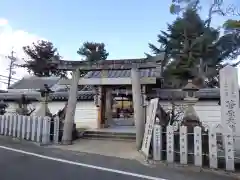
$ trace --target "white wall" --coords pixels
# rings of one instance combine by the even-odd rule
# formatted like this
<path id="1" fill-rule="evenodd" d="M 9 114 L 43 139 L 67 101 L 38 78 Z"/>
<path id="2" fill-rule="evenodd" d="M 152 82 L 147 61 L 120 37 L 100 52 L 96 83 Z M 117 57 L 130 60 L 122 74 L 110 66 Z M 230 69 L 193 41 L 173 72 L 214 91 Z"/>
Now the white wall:
<path id="1" fill-rule="evenodd" d="M 221 123 L 221 107 L 222 106 L 218 105 L 218 101 L 200 101 L 196 103 L 195 107 L 194 107 L 200 119 L 203 123 L 203 125 L 206 125 L 210 126 L 215 125 Z M 165 111 L 171 110 L 171 108 L 172 106 L 170 102 L 165 101 L 161 101 L 160 103 Z M 178 101 L 176 103 L 179 110 L 178 111 L 184 110 L 183 109 L 183 107 L 184 101 Z M 183 116 L 183 113 L 182 114 Z"/>
<path id="2" fill-rule="evenodd" d="M 94 103 L 93 101 L 79 101 L 77 104 L 75 114 L 75 122 L 77 127 L 80 128 L 97 128 L 97 119 L 98 115 L 97 112 L 97 108 Z M 61 109 L 64 107 L 66 102 L 62 101 L 63 102 L 59 102 L 55 101 L 56 102 L 50 102 L 49 104 L 49 108 L 51 112 L 51 113 L 55 114 Z"/>
<path id="3" fill-rule="evenodd" d="M 77 128 L 97 128 L 97 118 L 98 116 L 97 109 L 93 101 L 79 101 L 77 104 L 76 108 L 75 117 L 75 121 Z M 51 113 L 56 114 L 60 109 L 64 108 L 66 102 L 64 101 L 56 101 L 52 102 L 49 102 L 49 108 L 51 112 Z M 17 104 L 15 103 L 8 103 L 9 107 L 8 106 L 7 111 L 8 113 L 12 113 L 16 112 Z M 30 103 L 29 107 L 34 108 L 36 108 L 35 112 L 36 111 L 40 108 L 40 104 L 39 102 L 35 102 L 31 104 Z"/>
<path id="4" fill-rule="evenodd" d="M 11 102 L 7 102 L 8 106 L 7 111 L 7 113 L 15 113 L 17 108 L 18 108 L 18 104 L 16 103 Z M 36 111 L 40 108 L 40 103 L 36 102 L 32 102 L 34 103 L 31 103 L 28 107 L 32 109 L 36 108 L 35 112 Z"/>
<path id="5" fill-rule="evenodd" d="M 79 101 L 77 104 L 76 108 L 75 117 L 75 122 L 78 128 L 90 128 L 94 129 L 97 128 L 97 118 L 98 116 L 97 109 L 93 101 Z M 218 105 L 218 101 L 200 101 L 195 104 L 195 109 L 200 119 L 203 123 L 205 125 L 209 125 L 207 126 L 218 124 L 221 122 L 221 107 L 222 106 Z M 64 107 L 65 103 L 65 101 L 55 101 L 49 103 L 49 107 L 50 111 L 54 114 Z M 167 101 L 162 101 L 160 102 L 165 111 L 171 110 L 171 103 Z M 11 113 L 14 112 L 17 106 L 15 103 L 8 103 L 9 107 L 8 107 L 7 111 Z M 35 107 L 37 111 L 40 106 L 40 103 L 36 102 L 35 102 L 30 105 L 30 107 L 34 108 Z M 179 107 L 185 103 L 182 101 L 180 101 L 175 103 L 179 106 L 176 107 Z M 179 109 L 183 109 L 183 106 L 182 108 Z"/>

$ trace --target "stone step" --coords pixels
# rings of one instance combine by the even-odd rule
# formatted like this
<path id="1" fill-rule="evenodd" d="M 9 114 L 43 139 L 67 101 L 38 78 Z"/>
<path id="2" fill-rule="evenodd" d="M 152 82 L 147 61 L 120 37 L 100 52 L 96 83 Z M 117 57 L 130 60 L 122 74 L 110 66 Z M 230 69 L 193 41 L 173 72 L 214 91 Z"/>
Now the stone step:
<path id="1" fill-rule="evenodd" d="M 98 136 L 96 137 L 90 136 L 92 137 L 88 136 L 83 136 L 82 139 L 97 140 L 103 140 L 118 141 L 133 142 L 137 141 L 134 139 L 136 138 L 131 139 L 133 138 L 129 139 L 125 138 L 113 137 L 102 137 Z"/>
<path id="2" fill-rule="evenodd" d="M 136 139 L 136 135 L 135 133 L 131 133 L 125 132 L 127 133 L 121 132 L 111 132 L 95 131 L 85 131 L 82 135 L 83 138 L 98 139 L 106 139 L 123 140 L 134 140 Z"/>

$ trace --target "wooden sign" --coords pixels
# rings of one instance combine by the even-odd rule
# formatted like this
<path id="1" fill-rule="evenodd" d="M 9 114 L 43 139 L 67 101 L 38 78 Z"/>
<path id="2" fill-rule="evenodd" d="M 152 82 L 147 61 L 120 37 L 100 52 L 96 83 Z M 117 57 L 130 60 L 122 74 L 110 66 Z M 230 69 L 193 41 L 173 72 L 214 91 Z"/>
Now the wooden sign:
<path id="1" fill-rule="evenodd" d="M 95 93 L 94 98 L 94 102 L 97 107 L 99 107 L 101 103 L 102 93 L 102 87 L 97 86 L 99 87 L 94 88 Z"/>
<path id="2" fill-rule="evenodd" d="M 149 152 L 150 144 L 151 143 L 153 130 L 156 116 L 156 112 L 158 107 L 158 98 L 156 98 L 151 100 L 149 106 L 147 108 L 147 117 L 145 127 L 144 137 L 143 139 L 141 151 L 145 154 L 146 158 L 147 157 L 149 156 Z"/>

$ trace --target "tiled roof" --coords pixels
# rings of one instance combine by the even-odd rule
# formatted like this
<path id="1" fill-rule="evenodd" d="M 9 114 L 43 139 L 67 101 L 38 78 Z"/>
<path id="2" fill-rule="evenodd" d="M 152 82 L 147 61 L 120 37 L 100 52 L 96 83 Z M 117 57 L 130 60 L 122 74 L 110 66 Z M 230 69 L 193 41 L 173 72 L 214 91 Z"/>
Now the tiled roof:
<path id="1" fill-rule="evenodd" d="M 180 89 L 178 90 L 174 89 L 156 89 L 154 94 L 153 94 L 149 96 L 150 98 L 154 96 L 155 98 L 156 96 L 158 97 L 162 100 L 168 100 L 172 98 L 177 100 L 178 99 L 183 99 L 185 96 L 185 92 Z M 196 92 L 196 97 L 200 99 L 220 99 L 220 89 L 218 88 L 207 88 L 205 89 L 200 89 L 200 90 Z"/>
<path id="2" fill-rule="evenodd" d="M 154 98 L 158 97 L 162 100 L 168 100 L 172 99 L 177 100 L 181 100 L 185 98 L 185 92 L 180 89 L 165 89 L 155 88 L 157 89 L 153 89 L 151 93 L 150 91 L 147 95 L 148 98 Z M 207 89 L 201 89 L 197 92 L 196 93 L 197 98 L 198 98 L 201 100 L 205 100 L 220 99 L 220 92 L 218 88 L 210 89 L 211 88 Z M 124 94 L 128 93 L 129 94 L 133 94 L 129 91 L 127 91 L 123 89 L 119 90 L 117 90 L 113 93 L 120 94 Z"/>
<path id="3" fill-rule="evenodd" d="M 131 70 L 107 70 L 103 72 L 99 71 L 91 71 L 87 73 L 84 77 L 85 78 L 101 78 L 102 76 L 102 75 L 107 77 L 108 78 L 123 78 L 130 77 L 131 75 Z M 156 77 L 156 69 L 154 68 L 150 68 L 152 69 L 140 69 L 140 76 L 143 77 Z"/>
<path id="4" fill-rule="evenodd" d="M 49 88 L 50 88 L 56 84 L 61 79 L 58 77 L 42 77 L 30 76 L 32 77 L 24 78 L 22 79 L 12 85 L 11 85 L 9 89 L 33 89 L 37 90 L 38 89 L 42 89 L 44 88 L 44 84 L 47 84 Z"/>
<path id="5" fill-rule="evenodd" d="M 19 100 L 21 97 L 21 93 L 0 93 L 0 100 L 12 101 Z M 49 95 L 52 99 L 54 101 L 68 100 L 69 94 L 66 90 L 66 92 L 56 92 Z M 78 100 L 92 100 L 94 99 L 94 95 L 93 91 L 79 91 L 78 94 Z M 27 99 L 31 100 L 36 101 L 40 99 L 40 93 L 38 92 L 32 92 L 30 93 L 26 93 L 25 95 Z"/>
<path id="6" fill-rule="evenodd" d="M 78 94 L 77 99 L 80 100 L 93 100 L 94 98 L 94 92 L 92 91 L 79 91 Z M 69 95 L 69 92 L 56 92 L 50 95 L 52 96 L 49 96 L 53 98 L 53 100 L 64 100 L 68 99 Z"/>
<path id="7" fill-rule="evenodd" d="M 173 99 L 178 100 L 182 100 L 185 96 L 183 91 L 174 89 L 175 90 L 169 89 L 157 89 L 153 90 L 153 93 L 147 95 L 149 98 L 153 98 L 158 97 L 162 100 L 170 100 L 173 96 Z M 196 96 L 201 100 L 219 100 L 220 98 L 220 92 L 218 88 L 213 88 L 215 89 L 200 89 L 197 93 L 196 91 Z M 0 100 L 4 100 L 9 101 L 19 100 L 21 97 L 21 93 L 7 92 L 9 93 L 0 93 Z M 50 96 L 54 102 L 55 101 L 67 100 L 69 96 L 68 91 L 63 91 L 61 92 L 55 92 L 51 94 L 50 95 Z M 78 94 L 78 100 L 93 100 L 94 98 L 94 92 L 92 91 L 79 91 Z M 26 93 L 26 97 L 30 100 L 39 100 L 40 98 L 40 93 L 38 92 L 28 92 L 30 93 Z M 118 94 L 126 94 L 125 90 L 120 90 L 113 93 Z M 132 94 L 128 90 L 127 94 Z"/>

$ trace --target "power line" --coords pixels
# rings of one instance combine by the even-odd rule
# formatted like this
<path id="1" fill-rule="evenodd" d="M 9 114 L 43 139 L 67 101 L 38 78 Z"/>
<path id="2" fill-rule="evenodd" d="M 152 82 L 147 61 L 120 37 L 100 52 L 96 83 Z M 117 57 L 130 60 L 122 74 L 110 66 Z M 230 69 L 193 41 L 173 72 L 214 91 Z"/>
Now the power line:
<path id="1" fill-rule="evenodd" d="M 8 83 L 8 79 L 0 79 L 0 84 L 3 83 L 7 85 Z M 11 84 L 18 82 L 19 81 L 14 80 L 16 81 L 11 81 Z"/>
<path id="2" fill-rule="evenodd" d="M 2 81 L 0 81 L 0 82 L 0 83 L 7 84 L 9 83 Z"/>
<path id="3" fill-rule="evenodd" d="M 6 55 L 2 54 L 0 54 L 1 57 L 4 58 L 8 58 Z"/>
<path id="4" fill-rule="evenodd" d="M 0 75 L 0 77 L 7 78 L 8 78 L 8 76 Z M 11 79 L 19 81 L 17 80 L 21 80 L 20 79 L 14 78 L 12 77 Z"/>

